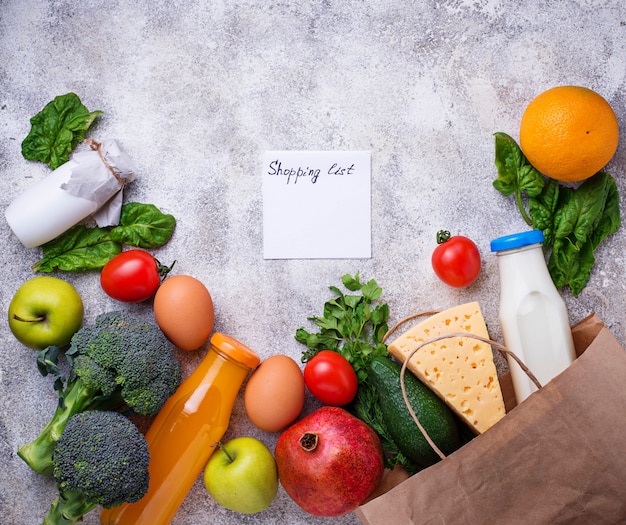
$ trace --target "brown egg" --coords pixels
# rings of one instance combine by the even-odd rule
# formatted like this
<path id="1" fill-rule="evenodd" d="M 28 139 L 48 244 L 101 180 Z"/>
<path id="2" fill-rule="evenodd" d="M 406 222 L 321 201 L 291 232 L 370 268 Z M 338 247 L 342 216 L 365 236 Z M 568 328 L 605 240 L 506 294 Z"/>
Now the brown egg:
<path id="1" fill-rule="evenodd" d="M 249 378 L 244 394 L 244 403 L 247 414 L 250 419 L 259 429 L 269 432 L 277 432 L 294 422 L 301 412 L 304 404 L 305 396 L 305 385 L 302 371 L 294 359 L 285 355 L 276 355 L 265 359 Z"/>
<path id="2" fill-rule="evenodd" d="M 211 295 L 205 285 L 196 278 L 185 275 L 176 275 L 167 278 L 159 287 L 154 298 L 154 312 L 157 324 L 172 343 L 180 349 L 189 351 L 197 349 L 207 341 L 213 329 L 214 321 L 214 309 Z"/>

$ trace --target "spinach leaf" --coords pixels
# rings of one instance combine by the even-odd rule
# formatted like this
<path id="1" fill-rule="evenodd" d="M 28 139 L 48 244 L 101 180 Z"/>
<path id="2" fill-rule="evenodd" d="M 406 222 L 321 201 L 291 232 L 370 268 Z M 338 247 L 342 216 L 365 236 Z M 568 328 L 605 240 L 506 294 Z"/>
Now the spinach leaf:
<path id="1" fill-rule="evenodd" d="M 113 228 L 111 232 L 111 238 L 120 243 L 147 249 L 155 248 L 164 245 L 172 236 L 176 223 L 175 218 L 170 214 L 163 214 L 155 205 L 138 203 L 125 204 L 122 209 L 119 226 Z"/>
<path id="2" fill-rule="evenodd" d="M 604 173 L 600 173 L 585 181 L 557 211 L 556 218 L 556 229 L 555 234 L 556 238 L 569 238 L 577 247 L 586 242 L 600 220 L 604 211 L 607 195 L 608 176 Z"/>
<path id="3" fill-rule="evenodd" d="M 527 224 L 531 225 L 532 221 L 525 209 L 523 203 L 523 196 L 524 192 L 528 197 L 537 197 L 542 191 L 545 184 L 545 179 L 527 160 L 514 139 L 502 132 L 494 133 L 496 148 L 495 162 L 498 172 L 497 178 L 492 185 L 505 196 L 514 194 L 519 211 Z"/>
<path id="4" fill-rule="evenodd" d="M 108 229 L 98 228 L 89 228 L 83 225 L 77 225 L 55 239 L 41 246 L 45 256 L 31 267 L 36 272 L 51 272 L 57 269 L 65 271 L 81 271 L 97 269 L 101 269 L 111 258 L 120 253 L 122 248 L 121 244 L 112 240 Z"/>
<path id="5" fill-rule="evenodd" d="M 591 269 L 595 263 L 594 250 L 608 235 L 616 232 L 620 225 L 619 198 L 615 181 L 608 173 L 600 172 L 582 183 L 576 190 L 571 190 L 570 196 L 557 211 L 555 215 L 555 238 L 548 266 L 556 285 L 560 287 L 568 285 L 574 296 L 578 296 L 588 281 Z"/>
<path id="6" fill-rule="evenodd" d="M 519 210 L 525 221 L 535 229 L 541 229 L 544 235 L 544 246 L 549 254 L 548 269 L 557 288 L 568 286 L 574 296 L 578 296 L 586 285 L 595 262 L 594 251 L 605 238 L 619 229 L 621 223 L 617 185 L 610 174 L 601 171 L 575 188 L 563 185 L 555 180 L 546 178 L 528 163 L 516 142 L 509 136 L 503 133 L 495 133 L 495 162 L 498 172 L 497 178 L 493 183 L 494 187 L 505 196 L 515 195 Z M 528 201 L 528 213 L 523 204 L 524 193 Z"/>
<path id="7" fill-rule="evenodd" d="M 104 228 L 96 227 L 91 228 L 81 224 L 75 226 L 56 238 L 41 246 L 44 257 L 31 267 L 35 272 L 51 272 L 55 270 L 71 271 L 101 270 L 109 260 L 122 251 L 123 244 L 141 248 L 156 248 L 166 243 L 172 236 L 176 221 L 172 215 L 163 214 L 157 207 L 151 204 L 129 203 L 122 206 L 120 226 Z"/>
<path id="8" fill-rule="evenodd" d="M 97 116 L 104 112 L 98 110 L 91 112 L 83 105 L 77 95 L 72 92 L 58 96 L 44 107 L 40 112 L 30 119 L 31 129 L 29 133 L 22 143 L 22 153 L 25 159 L 33 161 L 40 161 L 49 165 L 53 170 L 68 161 L 69 155 L 82 139 Z"/>
<path id="9" fill-rule="evenodd" d="M 566 199 L 570 190 L 569 188 L 561 188 L 557 180 L 549 179 L 546 185 L 541 193 L 535 197 L 529 198 L 529 212 L 532 219 L 531 223 L 534 228 L 542 230 L 544 235 L 545 243 L 551 245 L 554 241 L 555 234 L 554 231 L 554 216 L 559 204 L 560 200 Z"/>
<path id="10" fill-rule="evenodd" d="M 621 224 L 620 207 L 619 196 L 616 182 L 609 174 L 602 174 L 607 176 L 606 183 L 606 200 L 601 219 L 599 220 L 596 228 L 591 235 L 591 240 L 593 248 L 597 248 L 602 241 L 609 235 L 616 232 L 620 228 Z"/>
<path id="11" fill-rule="evenodd" d="M 587 242 L 582 245 L 577 246 L 566 239 L 556 239 L 553 245 L 548 264 L 548 268 L 555 285 L 559 288 L 569 286 L 574 296 L 578 296 L 590 278 L 591 269 L 595 263 L 595 259 L 591 242 Z"/>

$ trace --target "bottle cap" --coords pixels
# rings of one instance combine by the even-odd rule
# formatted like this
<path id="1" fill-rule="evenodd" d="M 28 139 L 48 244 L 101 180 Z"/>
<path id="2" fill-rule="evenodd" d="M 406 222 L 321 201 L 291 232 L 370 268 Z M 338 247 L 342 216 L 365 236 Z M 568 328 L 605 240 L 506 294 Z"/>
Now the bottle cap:
<path id="1" fill-rule="evenodd" d="M 244 344 L 232 337 L 223 333 L 215 332 L 211 338 L 210 343 L 217 348 L 220 352 L 250 369 L 256 368 L 260 362 L 259 356 L 252 350 Z"/>
<path id="2" fill-rule="evenodd" d="M 492 252 L 496 252 L 513 249 L 540 243 L 544 242 L 544 237 L 541 230 L 530 230 L 532 231 L 523 232 L 509 235 L 498 238 L 491 241 L 490 246 Z"/>

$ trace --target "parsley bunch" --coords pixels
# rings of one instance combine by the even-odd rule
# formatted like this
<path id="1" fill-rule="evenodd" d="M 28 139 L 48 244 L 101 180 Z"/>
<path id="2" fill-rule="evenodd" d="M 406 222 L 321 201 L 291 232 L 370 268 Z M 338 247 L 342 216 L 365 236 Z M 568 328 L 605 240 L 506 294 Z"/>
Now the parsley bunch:
<path id="1" fill-rule="evenodd" d="M 303 353 L 302 362 L 306 362 L 322 350 L 334 350 L 341 354 L 353 365 L 360 384 L 367 380 L 369 364 L 374 357 L 388 355 L 387 346 L 381 341 L 388 330 L 387 322 L 389 314 L 388 304 L 374 304 L 381 296 L 382 290 L 373 278 L 363 285 L 360 281 L 360 276 L 358 271 L 354 277 L 347 274 L 342 277 L 342 284 L 350 291 L 360 291 L 361 295 L 347 295 L 334 285 L 329 287 L 338 297 L 325 302 L 322 317 L 315 316 L 307 318 L 320 328 L 319 333 L 311 333 L 303 328 L 298 329 L 295 337 L 297 341 L 307 346 L 308 350 Z"/>

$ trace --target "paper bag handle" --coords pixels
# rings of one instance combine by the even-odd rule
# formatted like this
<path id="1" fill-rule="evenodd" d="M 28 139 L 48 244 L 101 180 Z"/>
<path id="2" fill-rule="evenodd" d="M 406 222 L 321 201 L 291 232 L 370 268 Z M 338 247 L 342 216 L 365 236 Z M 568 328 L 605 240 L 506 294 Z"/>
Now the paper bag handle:
<path id="1" fill-rule="evenodd" d="M 405 381 L 405 375 L 408 364 L 416 352 L 426 345 L 445 339 L 457 337 L 469 337 L 481 341 L 497 348 L 500 353 L 504 356 L 511 356 L 539 390 L 542 386 L 535 376 L 521 360 L 518 356 L 501 344 L 496 341 L 474 334 L 466 332 L 458 332 L 456 333 L 449 333 L 436 336 L 422 342 L 415 348 L 411 350 L 402 364 L 400 375 L 400 381 L 403 398 L 408 409 L 415 423 L 426 440 L 441 459 L 445 459 L 446 455 L 439 449 L 420 422 L 411 405 L 406 392 Z M 383 343 L 387 340 L 388 336 L 395 331 L 398 327 L 408 320 L 421 316 L 439 313 L 438 311 L 426 311 L 410 315 L 397 323 L 386 333 L 382 340 Z"/>

